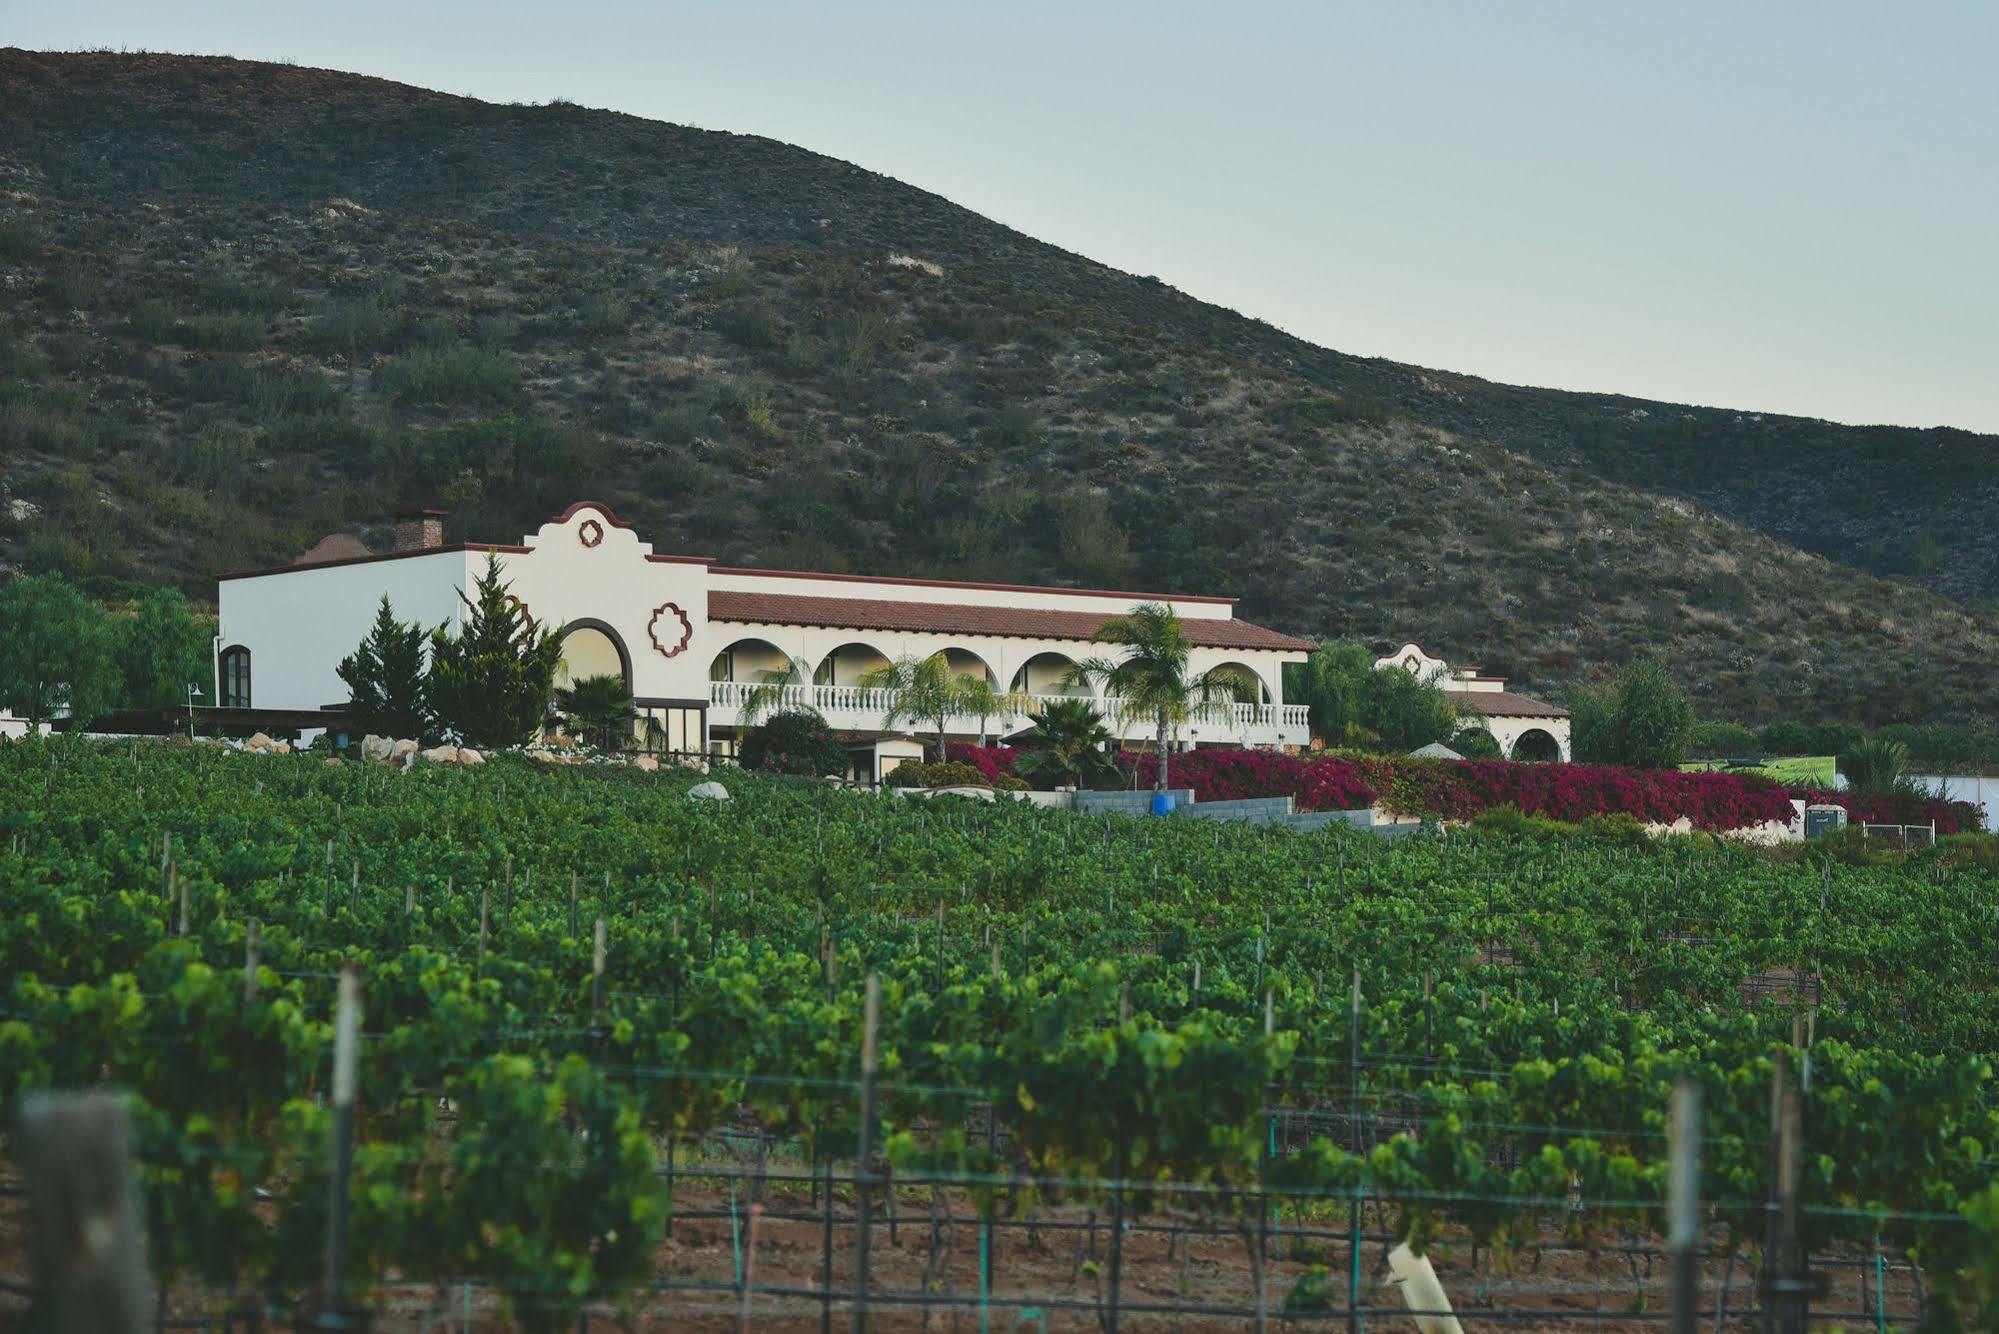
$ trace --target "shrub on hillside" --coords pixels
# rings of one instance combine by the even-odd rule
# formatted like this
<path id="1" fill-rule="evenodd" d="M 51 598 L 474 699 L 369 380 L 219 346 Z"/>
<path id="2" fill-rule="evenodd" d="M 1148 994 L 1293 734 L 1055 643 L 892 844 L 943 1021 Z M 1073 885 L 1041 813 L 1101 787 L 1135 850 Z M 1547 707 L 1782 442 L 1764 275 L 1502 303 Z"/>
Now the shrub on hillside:
<path id="1" fill-rule="evenodd" d="M 520 372 L 512 357 L 502 351 L 463 344 L 447 348 L 419 348 L 389 361 L 382 370 L 382 384 L 390 399 L 404 405 L 474 401 L 504 402 L 512 398 L 520 384 Z"/>
<path id="2" fill-rule="evenodd" d="M 789 710 L 772 714 L 745 736 L 739 758 L 743 768 L 762 773 L 811 776 L 840 776 L 848 772 L 848 756 L 821 715 L 805 710 Z"/>

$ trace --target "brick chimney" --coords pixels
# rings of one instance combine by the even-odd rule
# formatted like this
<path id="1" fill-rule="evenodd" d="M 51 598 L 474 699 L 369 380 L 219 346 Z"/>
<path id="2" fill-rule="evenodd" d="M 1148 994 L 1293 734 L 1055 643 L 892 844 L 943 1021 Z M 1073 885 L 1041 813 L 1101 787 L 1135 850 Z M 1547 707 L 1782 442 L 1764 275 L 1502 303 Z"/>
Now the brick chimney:
<path id="1" fill-rule="evenodd" d="M 449 512 L 437 509 L 419 509 L 397 516 L 394 530 L 393 551 L 399 553 L 412 551 L 441 549 L 443 545 L 443 521 Z"/>

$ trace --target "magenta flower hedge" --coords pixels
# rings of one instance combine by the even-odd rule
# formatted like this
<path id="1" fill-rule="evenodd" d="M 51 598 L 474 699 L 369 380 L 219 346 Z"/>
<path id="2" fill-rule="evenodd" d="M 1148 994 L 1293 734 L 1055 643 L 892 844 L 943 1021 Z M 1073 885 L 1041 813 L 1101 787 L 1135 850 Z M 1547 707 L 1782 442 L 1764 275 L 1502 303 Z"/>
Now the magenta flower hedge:
<path id="1" fill-rule="evenodd" d="M 1837 804 L 1848 811 L 1850 823 L 1927 825 L 1934 821 L 1939 836 L 1983 829 L 1983 809 L 1976 804 L 1914 794 L 1865 795 L 1842 791 L 1824 791 L 1800 788 L 1788 794 L 1814 804 Z"/>
<path id="2" fill-rule="evenodd" d="M 1015 760 L 1018 754 L 1017 748 L 1003 746 L 985 747 L 961 743 L 948 743 L 946 749 L 947 762 L 969 764 L 979 769 L 989 782 L 1013 774 Z"/>
<path id="3" fill-rule="evenodd" d="M 1645 823 L 1672 824 L 1685 817 L 1696 830 L 1722 832 L 1793 818 L 1792 796 L 1846 806 L 1853 822 L 1927 824 L 1934 819 L 1940 834 L 1982 827 L 1979 808 L 1969 804 L 1918 797 L 1866 798 L 1847 793 L 1793 792 L 1757 775 L 1628 769 L 1606 765 L 1517 763 L 1495 760 L 1439 761 L 1347 753 L 1302 755 L 1250 750 L 1199 750 L 1171 755 L 1168 770 L 1170 786 L 1193 790 L 1200 801 L 1292 795 L 1299 811 L 1360 809 L 1378 805 L 1401 814 L 1464 821 L 1502 805 L 1565 822 L 1623 813 Z M 951 745 L 950 759 L 976 765 L 990 777 L 1013 772 L 1014 749 Z M 1127 752 L 1118 755 L 1118 766 L 1142 787 L 1150 786 L 1155 760 L 1147 754 Z"/>

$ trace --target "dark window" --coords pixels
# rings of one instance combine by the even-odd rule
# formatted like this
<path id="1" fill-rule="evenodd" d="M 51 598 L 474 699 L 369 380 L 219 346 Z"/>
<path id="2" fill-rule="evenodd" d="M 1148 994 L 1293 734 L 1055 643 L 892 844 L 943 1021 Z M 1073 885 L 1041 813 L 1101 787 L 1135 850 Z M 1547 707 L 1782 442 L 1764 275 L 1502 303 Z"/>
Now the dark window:
<path id="1" fill-rule="evenodd" d="M 246 647 L 233 646 L 224 650 L 221 659 L 221 708 L 251 708 L 251 653 Z"/>
<path id="2" fill-rule="evenodd" d="M 644 710 L 643 731 L 645 748 L 652 751 L 681 754 L 698 754 L 702 752 L 705 727 L 705 710 L 698 707 L 650 707 Z"/>

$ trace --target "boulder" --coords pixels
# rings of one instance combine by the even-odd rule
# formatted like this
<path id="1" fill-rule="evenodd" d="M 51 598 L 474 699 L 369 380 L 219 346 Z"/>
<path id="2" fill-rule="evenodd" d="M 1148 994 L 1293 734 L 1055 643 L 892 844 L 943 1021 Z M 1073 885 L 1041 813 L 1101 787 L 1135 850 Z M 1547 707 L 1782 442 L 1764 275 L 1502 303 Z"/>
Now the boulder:
<path id="1" fill-rule="evenodd" d="M 260 731 L 251 736 L 244 744 L 244 749 L 251 751 L 267 751 L 275 744 L 273 739 L 267 734 Z"/>
<path id="2" fill-rule="evenodd" d="M 458 749 L 450 745 L 439 745 L 420 752 L 423 759 L 435 763 L 442 763 L 446 764 L 458 762 Z"/>
<path id="3" fill-rule="evenodd" d="M 271 740 L 264 749 L 265 753 L 274 754 L 289 754 L 293 751 L 291 745 L 285 741 Z"/>
<path id="4" fill-rule="evenodd" d="M 632 759 L 632 764 L 637 768 L 643 771 L 652 772 L 658 769 L 658 761 L 656 757 L 648 754 L 641 754 Z"/>
<path id="5" fill-rule="evenodd" d="M 689 799 L 726 801 L 731 799 L 728 790 L 720 782 L 708 781 L 696 785 L 689 790 L 688 795 Z"/>
<path id="6" fill-rule="evenodd" d="M 415 739 L 399 739 L 392 742 L 390 759 L 399 759 L 419 751 L 421 746 Z"/>
<path id="7" fill-rule="evenodd" d="M 363 758 L 370 761 L 385 762 L 391 757 L 394 743 L 392 739 L 370 734 L 366 734 L 359 745 Z"/>
<path id="8" fill-rule="evenodd" d="M 483 756 L 476 750 L 465 747 L 458 747 L 458 762 L 463 765 L 476 765 L 484 763 Z"/>

